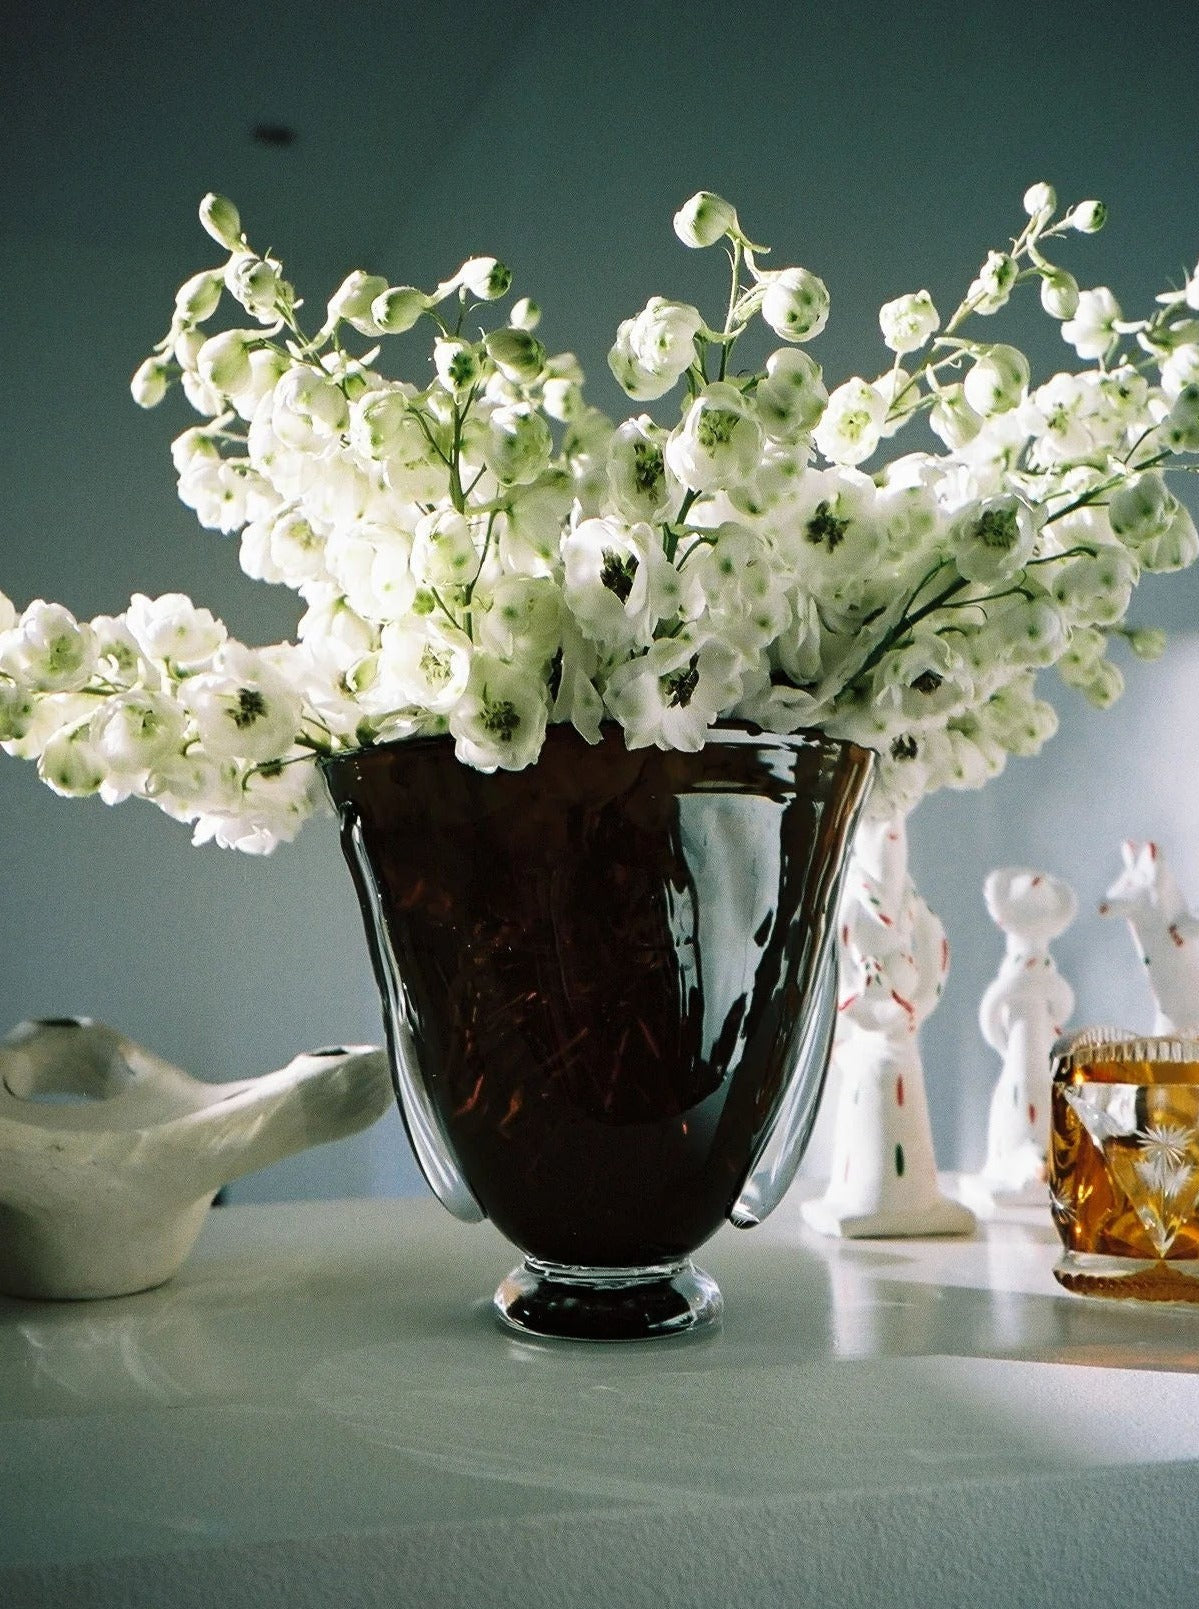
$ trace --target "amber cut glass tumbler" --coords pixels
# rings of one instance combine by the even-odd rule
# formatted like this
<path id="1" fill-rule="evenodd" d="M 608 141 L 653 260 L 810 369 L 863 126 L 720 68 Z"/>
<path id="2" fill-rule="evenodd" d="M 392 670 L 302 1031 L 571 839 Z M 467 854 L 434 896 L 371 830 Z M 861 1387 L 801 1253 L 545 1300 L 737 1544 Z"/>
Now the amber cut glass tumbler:
<path id="1" fill-rule="evenodd" d="M 690 1256 L 727 1218 L 746 1227 L 766 1216 L 790 1181 L 809 1134 L 827 1063 L 835 1001 L 835 911 L 847 854 L 872 767 L 869 752 L 815 735 L 776 736 L 736 727 L 716 729 L 701 752 L 628 751 L 616 727 L 591 746 L 569 727 L 551 727 L 538 763 L 522 772 L 482 774 L 457 762 L 451 738 L 424 738 L 370 748 L 324 762 L 365 921 L 400 1106 L 417 1157 L 432 1189 L 452 1212 L 469 1221 L 488 1217 L 526 1256 L 495 1297 L 505 1323 L 535 1333 L 610 1340 L 676 1332 L 717 1318 L 721 1294 Z"/>

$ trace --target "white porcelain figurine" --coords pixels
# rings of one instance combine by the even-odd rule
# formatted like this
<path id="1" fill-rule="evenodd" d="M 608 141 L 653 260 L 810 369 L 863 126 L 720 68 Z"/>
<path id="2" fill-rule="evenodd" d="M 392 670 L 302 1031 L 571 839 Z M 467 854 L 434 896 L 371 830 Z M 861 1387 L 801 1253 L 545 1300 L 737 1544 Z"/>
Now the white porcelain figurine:
<path id="1" fill-rule="evenodd" d="M 1189 912 L 1158 843 L 1125 841 L 1121 846 L 1124 868 L 1098 907 L 1100 915 L 1122 916 L 1127 920 L 1145 968 L 1156 1011 L 1154 1034 L 1172 1034 L 1199 1026 L 1199 920 Z"/>
<path id="2" fill-rule="evenodd" d="M 984 897 L 989 914 L 1005 935 L 1006 951 L 998 973 L 983 995 L 978 1016 L 983 1039 L 1002 1059 L 1002 1068 L 989 1107 L 986 1161 L 981 1173 L 962 1179 L 964 1195 L 977 1209 L 1048 1202 L 1047 1173 L 1052 1049 L 1074 1007 L 1073 991 L 1057 970 L 1047 946 L 1069 926 L 1077 912 L 1077 898 L 1067 882 L 1030 868 L 1007 867 L 994 869 L 985 880 Z"/>
<path id="3" fill-rule="evenodd" d="M 841 965 L 838 1027 L 834 1051 L 841 1082 L 832 1143 L 831 1177 L 825 1195 L 802 1206 L 806 1221 L 824 1234 L 852 1237 L 970 1234 L 976 1223 L 969 1210 L 939 1189 L 917 1031 L 939 999 L 948 973 L 949 949 L 942 926 L 916 891 L 908 872 L 906 827 L 902 817 L 864 822 L 858 833 L 840 910 Z"/>
<path id="4" fill-rule="evenodd" d="M 386 1055 L 370 1047 L 322 1050 L 301 1055 L 276 1072 L 238 1082 L 209 1084 L 193 1078 L 107 1027 L 75 1018 L 19 1024 L 0 1046 L 0 1293 L 39 1298 L 94 1298 L 128 1294 L 158 1285 L 174 1274 L 193 1245 L 220 1186 L 307 1147 L 350 1134 L 375 1122 L 392 1100 Z"/>

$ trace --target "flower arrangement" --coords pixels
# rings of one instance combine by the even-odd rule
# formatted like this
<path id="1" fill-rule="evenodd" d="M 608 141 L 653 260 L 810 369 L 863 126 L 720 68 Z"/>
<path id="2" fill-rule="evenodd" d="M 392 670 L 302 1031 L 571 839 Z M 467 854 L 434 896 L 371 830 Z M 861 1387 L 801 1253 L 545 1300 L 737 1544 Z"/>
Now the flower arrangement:
<path id="1" fill-rule="evenodd" d="M 1024 196 L 1025 225 L 1007 248 L 990 252 L 957 309 L 943 321 L 926 290 L 888 301 L 878 319 L 891 362 L 877 378 L 851 377 L 830 391 L 808 350 L 830 313 L 826 285 L 805 267 L 769 268 L 728 202 L 705 191 L 677 212 L 674 231 L 689 248 L 725 247 L 731 272 L 724 320 L 710 323 L 696 307 L 657 296 L 620 327 L 608 364 L 635 403 L 682 395 L 673 425 L 640 411 L 616 425 L 585 401 L 576 358 L 546 353 L 527 297 L 485 329 L 477 319 L 509 294 L 511 275 L 495 258 L 472 258 L 428 293 L 356 271 L 338 289 L 311 335 L 280 261 L 252 250 L 232 203 L 206 196 L 200 222 L 229 256 L 181 286 L 168 333 L 133 377 L 134 399 L 151 408 L 176 380 L 202 419 L 172 444 L 180 496 L 207 528 L 240 536 L 240 563 L 250 577 L 293 587 L 305 604 L 295 642 L 251 649 L 183 595 L 135 596 L 124 614 L 79 622 L 63 607 L 37 599 L 21 613 L 0 593 L 0 740 L 61 794 L 145 797 L 194 827 L 194 837 L 259 853 L 290 837 L 323 797 L 315 762 L 330 754 L 422 734 L 451 734 L 460 761 L 487 771 L 535 763 L 549 722 L 571 722 L 588 742 L 616 720 L 629 747 L 700 748 L 715 721 L 728 717 L 779 733 L 812 728 L 878 750 L 877 808 L 906 808 L 933 788 L 979 786 L 1013 754 L 1035 753 L 1057 724 L 1034 679 L 1049 665 L 1099 705 L 1118 696 L 1122 676 L 1105 651 L 1114 634 L 1146 657 L 1161 651 L 1161 634 L 1123 624 L 1139 576 L 1193 563 L 1199 534 L 1164 478 L 1199 450 L 1199 270 L 1140 319 L 1126 319 L 1109 288 L 1084 289 L 1046 253 L 1069 231 L 1098 231 L 1105 208 L 1088 201 L 1060 213 L 1052 187 L 1037 183 Z M 1080 362 L 1034 386 L 1026 354 L 979 332 L 1028 283 Z M 417 381 L 387 378 L 377 366 L 383 343 L 422 324 L 433 333 L 432 367 Z M 755 322 L 782 343 L 751 373 L 733 366 L 738 341 Z M 923 417 L 938 444 L 865 468 L 881 447 Z M 250 325 L 205 333 L 226 296 Z"/>

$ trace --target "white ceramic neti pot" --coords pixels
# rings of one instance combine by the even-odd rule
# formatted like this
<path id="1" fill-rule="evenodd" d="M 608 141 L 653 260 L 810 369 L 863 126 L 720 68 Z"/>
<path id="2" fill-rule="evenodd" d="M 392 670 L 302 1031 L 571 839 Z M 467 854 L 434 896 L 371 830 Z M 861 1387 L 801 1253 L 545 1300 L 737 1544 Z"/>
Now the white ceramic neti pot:
<path id="1" fill-rule="evenodd" d="M 22 1023 L 0 1043 L 0 1292 L 29 1298 L 97 1298 L 128 1294 L 161 1284 L 175 1273 L 195 1242 L 213 1197 L 225 1183 L 306 1148 L 368 1127 L 391 1104 L 390 1078 L 385 1054 L 371 1047 L 334 1048 L 302 1054 L 275 1072 L 237 1082 L 207 1083 L 191 1077 L 104 1025 L 76 1018 Z"/>

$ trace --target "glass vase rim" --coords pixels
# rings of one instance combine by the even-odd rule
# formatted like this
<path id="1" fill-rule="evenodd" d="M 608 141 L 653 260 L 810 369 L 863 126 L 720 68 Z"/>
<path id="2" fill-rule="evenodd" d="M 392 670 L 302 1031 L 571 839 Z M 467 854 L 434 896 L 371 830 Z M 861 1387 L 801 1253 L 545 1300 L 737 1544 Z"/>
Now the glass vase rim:
<path id="1" fill-rule="evenodd" d="M 816 748 L 831 752 L 842 752 L 872 765 L 877 757 L 876 751 L 848 739 L 834 737 L 817 728 L 802 728 L 790 733 L 777 733 L 745 721 L 723 720 L 712 725 L 701 750 L 662 749 L 647 744 L 642 751 L 625 748 L 627 753 L 692 755 L 711 747 L 757 745 L 796 750 Z M 364 762 L 373 756 L 383 757 L 409 751 L 452 750 L 455 740 L 450 732 L 391 739 L 321 756 L 318 763 L 324 774 L 349 762 Z M 563 742 L 562 734 L 569 733 L 593 749 L 600 745 L 589 743 L 570 722 L 557 722 L 546 727 L 545 744 Z M 619 734 L 623 730 L 617 721 L 606 720 L 600 724 L 601 736 Z M 537 759 L 523 770 L 535 770 L 541 755 Z M 461 762 L 465 770 L 475 769 Z"/>

